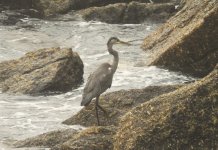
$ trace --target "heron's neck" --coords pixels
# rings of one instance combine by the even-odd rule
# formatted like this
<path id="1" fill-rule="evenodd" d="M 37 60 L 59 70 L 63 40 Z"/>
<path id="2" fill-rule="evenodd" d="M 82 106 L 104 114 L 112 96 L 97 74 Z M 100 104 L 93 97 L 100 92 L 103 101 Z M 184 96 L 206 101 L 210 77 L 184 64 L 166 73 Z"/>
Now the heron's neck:
<path id="1" fill-rule="evenodd" d="M 111 66 L 112 66 L 112 68 L 113 74 L 116 70 L 118 65 L 119 60 L 119 56 L 117 51 L 113 50 L 112 45 L 109 45 L 108 43 L 108 52 L 112 55 L 114 56 L 113 62 Z"/>

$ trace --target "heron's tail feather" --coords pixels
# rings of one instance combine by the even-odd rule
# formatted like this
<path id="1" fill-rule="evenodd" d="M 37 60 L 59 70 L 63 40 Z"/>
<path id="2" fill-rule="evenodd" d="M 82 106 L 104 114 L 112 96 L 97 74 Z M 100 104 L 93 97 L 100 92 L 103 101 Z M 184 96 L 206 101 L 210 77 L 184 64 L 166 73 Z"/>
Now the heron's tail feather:
<path id="1" fill-rule="evenodd" d="M 91 101 L 93 97 L 94 96 L 90 93 L 91 94 L 83 95 L 83 96 L 81 104 L 81 106 L 85 106 L 89 105 L 89 104 Z"/>

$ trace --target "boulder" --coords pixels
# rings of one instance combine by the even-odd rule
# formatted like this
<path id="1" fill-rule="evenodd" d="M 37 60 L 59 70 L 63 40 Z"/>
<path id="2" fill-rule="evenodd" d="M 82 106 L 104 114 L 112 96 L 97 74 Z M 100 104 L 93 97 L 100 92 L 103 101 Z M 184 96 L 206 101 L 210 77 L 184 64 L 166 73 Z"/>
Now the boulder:
<path id="1" fill-rule="evenodd" d="M 14 145 L 16 148 L 29 147 L 38 147 L 43 148 L 41 147 L 50 148 L 53 150 L 94 150 L 98 149 L 99 150 L 103 150 L 107 149 L 108 150 L 112 150 L 113 148 L 113 140 L 112 138 L 115 133 L 116 129 L 116 127 L 112 126 L 108 126 L 106 127 L 92 127 L 85 129 L 81 131 L 78 131 L 71 129 L 56 131 L 49 132 L 32 138 L 28 138 L 28 139 L 16 142 Z"/>
<path id="2" fill-rule="evenodd" d="M 93 20 L 96 21 L 100 21 L 110 23 L 122 23 L 123 18 L 125 10 L 126 10 L 127 4 L 125 3 L 118 3 L 116 4 L 111 4 L 106 6 L 100 7 L 93 7 L 89 8 L 76 12 L 76 14 L 79 14 L 84 20 L 89 21 Z"/>
<path id="3" fill-rule="evenodd" d="M 164 86 L 150 86 L 143 89 L 122 90 L 110 93 L 108 93 L 100 97 L 99 102 L 100 105 L 104 108 L 105 108 L 108 113 L 107 117 L 103 112 L 99 110 L 99 115 L 100 123 L 102 126 L 111 125 L 117 125 L 120 117 L 126 113 L 126 112 L 135 107 L 153 98 L 162 94 L 170 92 L 177 89 L 178 88 L 182 86 L 180 85 L 168 85 Z M 71 125 L 79 124 L 85 126 L 90 126 L 97 125 L 96 115 L 95 110 L 95 102 L 94 100 L 86 107 L 85 107 L 75 115 L 68 119 L 63 122 L 64 124 Z"/>
<path id="4" fill-rule="evenodd" d="M 52 148 L 60 144 L 62 144 L 75 136 L 79 131 L 72 129 L 66 129 L 64 130 L 60 130 L 48 132 L 31 138 L 28 138 L 24 140 L 18 141 L 13 144 L 15 148 L 30 147 L 41 147 Z"/>
<path id="5" fill-rule="evenodd" d="M 218 30 L 217 26 L 218 22 L 218 4 L 216 0 L 198 0 L 193 1 L 187 0 L 183 0 L 181 4 L 184 6 L 175 16 L 171 17 L 168 21 L 152 34 L 145 38 L 142 48 L 152 54 L 148 63 L 148 65 L 154 65 L 170 69 L 176 71 L 180 71 L 184 73 L 199 77 L 203 77 L 212 71 L 212 70 L 218 61 L 218 46 L 217 42 L 218 36 Z"/>
<path id="6" fill-rule="evenodd" d="M 109 126 L 105 127 L 91 127 L 86 129 L 82 131 L 76 135 L 71 139 L 67 141 L 61 145 L 56 147 L 54 150 L 112 150 L 113 148 L 113 137 L 116 131 L 116 127 L 112 126 Z"/>
<path id="7" fill-rule="evenodd" d="M 0 4 L 4 5 L 9 6 L 10 9 L 20 9 L 29 8 L 33 8 L 33 1 L 37 1 L 35 0 L 1 0 L 0 3 Z"/>
<path id="8" fill-rule="evenodd" d="M 41 11 L 44 16 L 48 16 L 60 13 L 64 13 L 69 11 L 70 10 L 78 10 L 87 8 L 97 6 L 104 6 L 109 4 L 113 4 L 123 2 L 128 3 L 134 0 L 56 0 L 57 1 L 51 0 L 36 0 L 34 1 L 33 1 L 35 8 Z M 155 0 L 153 1 L 160 2 L 167 2 L 171 0 Z M 136 1 L 145 2 L 149 3 L 151 1 L 147 0 L 135 0 Z"/>
<path id="9" fill-rule="evenodd" d="M 129 3 L 125 11 L 123 18 L 123 23 L 141 23 L 146 21 L 149 22 L 149 21 L 158 23 L 163 22 L 170 18 L 176 12 L 175 5 L 172 3 L 160 3 L 156 4 L 148 3 L 130 2 L 132 3 Z"/>
<path id="10" fill-rule="evenodd" d="M 174 91 L 155 98 L 136 107 L 127 113 L 122 118 L 115 136 L 114 137 L 115 141 L 114 145 L 114 149 L 120 150 L 125 149 L 125 150 L 164 149 L 218 149 L 218 76 L 218 64 L 213 72 L 204 78 L 200 80 L 182 87 Z"/>
<path id="11" fill-rule="evenodd" d="M 18 23 L 22 22 L 22 19 L 31 17 L 40 18 L 40 15 L 38 11 L 33 9 L 21 9 L 19 10 L 5 10 L 0 12 L 0 25 L 16 25 Z"/>
<path id="12" fill-rule="evenodd" d="M 64 13 L 68 12 L 70 10 L 72 2 L 72 0 L 35 0 L 34 3 L 34 8 L 40 11 L 41 15 L 41 16 L 46 17 L 57 14 Z"/>
<path id="13" fill-rule="evenodd" d="M 93 7 L 78 11 L 77 14 L 81 15 L 81 16 L 84 20 L 88 21 L 92 20 L 105 22 L 108 23 L 141 23 L 145 21 L 149 21 L 162 22 L 169 18 L 171 15 L 175 13 L 176 9 L 175 10 L 175 5 L 172 3 L 155 4 L 147 3 L 132 2 L 128 4 L 126 3 L 118 3 L 105 6 L 101 7 Z"/>
<path id="14" fill-rule="evenodd" d="M 13 0 L 1 0 L 0 3 L 0 5 L 8 6 L 10 10 L 11 9 L 35 9 L 40 12 L 40 16 L 42 17 L 46 17 L 57 14 L 64 13 L 65 13 L 71 10 L 78 10 L 96 6 L 104 6 L 109 4 L 122 3 L 120 2 L 127 3 L 128 3 L 132 1 L 136 1 L 141 2 L 150 3 L 150 0 L 16 0 L 16 2 Z M 181 0 L 151 0 L 155 3 L 176 2 Z"/>
<path id="15" fill-rule="evenodd" d="M 29 52 L 21 58 L 16 60 L 5 61 L 0 63 L 0 83 L 3 92 L 19 93 L 30 94 L 41 94 L 49 92 L 63 92 L 68 91 L 77 86 L 83 81 L 83 65 L 82 61 L 77 53 L 72 51 L 71 49 L 63 48 L 64 49 L 56 48 L 49 48 L 45 49 L 41 49 L 36 51 Z"/>

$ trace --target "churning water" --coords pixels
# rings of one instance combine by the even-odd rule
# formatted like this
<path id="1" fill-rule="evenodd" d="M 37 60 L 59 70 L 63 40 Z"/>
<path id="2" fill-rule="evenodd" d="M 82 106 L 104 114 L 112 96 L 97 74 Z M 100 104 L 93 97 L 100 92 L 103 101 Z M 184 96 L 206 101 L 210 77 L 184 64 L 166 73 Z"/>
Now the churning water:
<path id="1" fill-rule="evenodd" d="M 171 84 L 182 83 L 193 78 L 176 73 L 154 67 L 145 67 L 146 61 L 149 57 L 149 53 L 145 53 L 140 49 L 140 45 L 147 34 L 157 28 L 158 24 L 147 23 L 134 25 L 130 24 L 126 25 L 108 24 L 97 22 L 69 21 L 59 20 L 53 20 L 47 21 L 35 19 L 29 19 L 27 18 L 22 20 L 22 24 L 29 25 L 30 28 L 20 28 L 20 26 L 0 26 L 0 61 L 8 60 L 18 58 L 24 55 L 26 52 L 47 47 L 70 47 L 81 56 L 85 66 L 84 71 L 84 77 L 85 81 L 90 73 L 101 63 L 112 60 L 112 57 L 108 55 L 106 44 L 109 37 L 116 36 L 124 41 L 128 41 L 137 39 L 141 39 L 134 42 L 132 46 L 115 46 L 114 49 L 118 50 L 120 55 L 120 61 L 119 66 L 115 74 L 112 86 L 108 91 L 112 91 L 121 89 L 142 88 L 151 85 Z M 0 93 L 0 149 L 6 147 L 4 143 L 10 143 L 10 141 L 23 139 L 49 131 L 69 127 L 60 123 L 80 110 L 81 93 L 84 85 L 81 85 L 79 88 L 67 93 L 53 96 L 41 96 L 35 97 L 24 95 L 11 95 Z M 78 126 L 71 126 L 74 128 L 81 128 Z"/>

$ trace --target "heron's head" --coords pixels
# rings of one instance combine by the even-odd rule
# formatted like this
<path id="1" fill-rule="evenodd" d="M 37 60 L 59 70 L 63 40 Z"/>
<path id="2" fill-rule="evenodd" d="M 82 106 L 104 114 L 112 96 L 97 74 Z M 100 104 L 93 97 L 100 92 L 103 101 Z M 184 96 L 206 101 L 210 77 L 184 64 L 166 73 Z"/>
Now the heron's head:
<path id="1" fill-rule="evenodd" d="M 118 44 L 131 45 L 128 43 L 120 40 L 116 37 L 112 37 L 109 39 L 107 44 L 113 46 L 111 45 Z"/>

